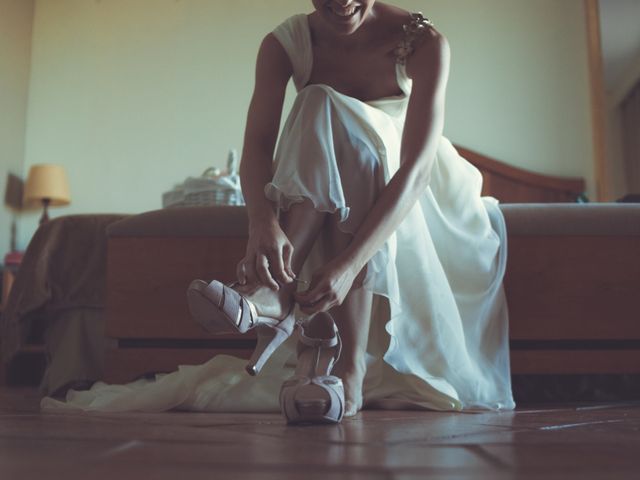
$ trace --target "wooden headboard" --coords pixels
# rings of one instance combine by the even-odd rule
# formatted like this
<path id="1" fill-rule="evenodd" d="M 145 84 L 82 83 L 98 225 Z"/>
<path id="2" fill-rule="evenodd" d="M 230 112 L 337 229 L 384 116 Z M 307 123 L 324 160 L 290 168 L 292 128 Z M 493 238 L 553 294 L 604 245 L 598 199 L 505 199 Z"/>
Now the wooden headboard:
<path id="1" fill-rule="evenodd" d="M 550 176 L 532 172 L 512 166 L 506 164 L 457 145 L 456 148 L 461 155 L 480 170 L 484 178 L 482 194 L 492 196 L 504 203 L 556 203 L 575 202 L 583 195 L 585 188 L 585 181 L 580 178 Z"/>

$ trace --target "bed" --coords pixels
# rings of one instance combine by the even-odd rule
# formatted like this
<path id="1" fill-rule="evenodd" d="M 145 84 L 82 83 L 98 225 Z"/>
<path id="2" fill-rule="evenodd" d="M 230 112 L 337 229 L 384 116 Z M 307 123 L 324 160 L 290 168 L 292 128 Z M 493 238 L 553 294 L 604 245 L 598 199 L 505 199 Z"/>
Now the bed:
<path id="1" fill-rule="evenodd" d="M 231 280 L 237 260 L 242 256 L 246 239 L 246 218 L 241 207 L 230 216 L 225 209 L 210 207 L 184 210 L 163 210 L 136 215 L 78 215 L 58 218 L 40 227 L 29 245 L 0 325 L 2 358 L 5 365 L 9 365 L 26 352 L 46 357 L 46 367 L 41 385 L 44 393 L 64 391 L 69 385 L 101 379 L 121 383 L 147 373 L 174 370 L 178 364 L 201 363 L 216 353 L 231 353 L 246 357 L 252 349 L 252 336 L 215 338 L 205 334 L 189 319 L 183 294 L 189 281 L 197 277 Z M 524 270 L 509 268 L 507 275 L 507 290 L 528 310 L 521 290 L 530 280 L 527 276 L 538 260 L 532 256 L 529 263 L 511 259 L 513 255 L 527 259 L 534 245 L 544 244 L 558 251 L 569 248 L 576 235 L 540 231 L 517 235 L 533 225 L 540 229 L 550 211 L 555 211 L 557 224 L 561 225 L 567 213 L 558 203 L 574 203 L 583 199 L 584 181 L 576 178 L 561 178 L 537 174 L 512 167 L 459 146 L 459 151 L 482 171 L 484 178 L 483 194 L 494 196 L 502 202 L 508 223 L 521 229 L 510 231 L 510 259 L 512 266 L 523 265 Z M 567 350 L 562 338 L 545 337 L 526 329 L 527 321 L 512 327 L 513 368 L 523 372 L 554 371 L 567 360 L 543 354 L 558 346 L 564 355 Z M 593 235 L 594 231 L 582 228 L 578 237 L 590 237 L 582 247 L 586 255 L 591 248 L 639 249 L 640 232 L 618 228 L 616 235 Z M 640 260 L 633 259 L 632 271 L 619 286 L 616 271 L 610 272 L 614 283 L 606 285 L 624 297 L 640 274 Z M 626 214 L 639 215 L 637 208 L 621 212 L 613 205 L 608 211 L 600 210 L 599 218 L 614 215 L 618 226 Z M 596 336 L 610 334 L 594 331 L 571 348 L 583 347 Z M 627 322 L 625 333 L 640 338 L 634 322 Z M 637 350 L 627 350 L 625 359 L 637 360 Z M 568 291 L 563 301 L 576 300 L 575 289 Z M 572 318 L 567 327 L 571 332 L 579 319 Z M 584 225 L 600 223 L 587 215 Z M 526 212 L 524 203 L 540 204 Z M 573 355 L 575 365 L 586 365 Z M 548 282 L 549 278 L 541 274 L 538 280 Z"/>

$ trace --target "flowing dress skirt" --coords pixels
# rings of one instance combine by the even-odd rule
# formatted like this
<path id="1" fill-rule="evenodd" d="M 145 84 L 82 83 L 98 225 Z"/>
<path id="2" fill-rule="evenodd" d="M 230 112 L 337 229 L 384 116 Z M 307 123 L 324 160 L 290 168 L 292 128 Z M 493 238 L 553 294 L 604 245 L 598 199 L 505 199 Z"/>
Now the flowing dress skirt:
<path id="1" fill-rule="evenodd" d="M 508 348 L 508 317 L 502 285 L 506 261 L 506 228 L 496 200 L 480 196 L 482 177 L 478 170 L 460 156 L 444 136 L 440 142 L 429 186 L 394 233 L 369 262 L 363 286 L 374 294 L 374 306 L 367 355 L 367 372 L 364 385 L 364 406 L 384 408 L 424 408 L 440 410 L 513 409 L 510 380 Z M 378 105 L 367 104 L 322 85 L 310 85 L 299 92 L 279 141 L 272 180 L 265 188 L 265 194 L 283 210 L 305 199 L 310 199 L 317 210 L 340 216 L 339 229 L 354 234 L 384 187 L 399 167 L 402 120 Z M 126 385 L 97 384 L 88 392 L 70 392 L 66 403 L 45 398 L 42 407 L 111 411 L 161 411 L 171 409 L 236 412 L 278 411 L 279 386 L 295 369 L 295 337 L 291 338 L 274 354 L 258 377 L 249 377 L 244 371 L 245 360 L 218 355 L 202 366 L 182 366 L 177 372 Z M 301 275 L 308 275 L 326 260 L 319 237 Z"/>

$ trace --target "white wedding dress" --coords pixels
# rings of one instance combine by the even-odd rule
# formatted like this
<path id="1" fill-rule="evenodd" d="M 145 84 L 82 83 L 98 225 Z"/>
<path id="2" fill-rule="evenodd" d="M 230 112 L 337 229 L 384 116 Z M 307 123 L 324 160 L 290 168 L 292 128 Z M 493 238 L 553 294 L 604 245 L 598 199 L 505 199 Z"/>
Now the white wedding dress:
<path id="1" fill-rule="evenodd" d="M 367 370 L 363 390 L 365 408 L 425 408 L 438 410 L 513 409 L 508 350 L 508 316 L 502 285 L 506 261 L 506 229 L 496 199 L 480 196 L 482 180 L 480 172 L 458 154 L 449 141 L 442 137 L 428 188 L 389 240 L 368 263 L 364 286 L 376 295 L 367 355 Z M 302 14 L 289 18 L 273 32 L 291 59 L 298 94 L 278 144 L 274 176 L 264 193 L 283 209 L 308 197 L 317 209 L 340 215 L 342 231 L 354 233 L 386 184 L 399 166 L 401 135 L 412 84 L 401 61 L 396 65 L 397 79 L 403 95 L 366 102 L 344 95 L 325 85 L 307 85 L 313 60 L 308 17 Z M 96 384 L 89 392 L 70 392 L 65 403 L 45 397 L 42 407 L 110 411 L 161 411 L 175 408 L 200 411 L 249 412 L 278 411 L 278 395 L 281 382 L 292 374 L 295 366 L 295 337 L 291 338 L 275 353 L 258 377 L 250 377 L 244 372 L 245 361 L 229 356 L 217 356 L 202 366 L 185 366 L 152 382 L 143 380 L 127 385 Z M 302 277 L 325 261 L 319 242 L 307 261 Z"/>

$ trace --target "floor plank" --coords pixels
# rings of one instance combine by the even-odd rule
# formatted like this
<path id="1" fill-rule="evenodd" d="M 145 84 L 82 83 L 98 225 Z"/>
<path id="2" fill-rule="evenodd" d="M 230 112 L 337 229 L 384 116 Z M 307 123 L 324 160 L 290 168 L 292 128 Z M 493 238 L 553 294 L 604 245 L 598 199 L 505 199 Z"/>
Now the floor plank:
<path id="1" fill-rule="evenodd" d="M 414 479 L 427 477 L 438 479 L 497 479 L 506 478 L 557 479 L 635 478 L 640 466 L 640 404 L 563 405 L 521 408 L 515 412 L 453 413 L 406 411 L 365 411 L 337 426 L 288 427 L 279 414 L 216 414 L 177 412 L 150 414 L 104 414 L 40 413 L 38 393 L 32 389 L 0 388 L 0 478 L 53 478 L 102 480 L 118 478 L 191 479 L 209 478 L 276 479 Z"/>

